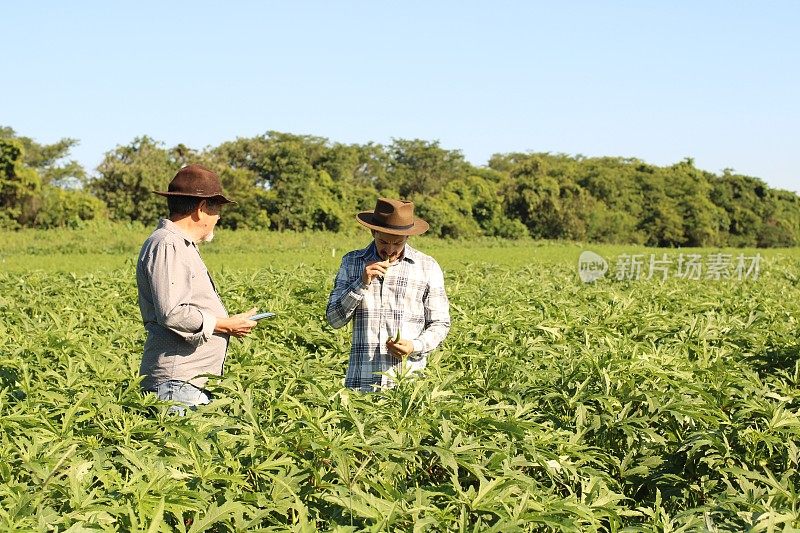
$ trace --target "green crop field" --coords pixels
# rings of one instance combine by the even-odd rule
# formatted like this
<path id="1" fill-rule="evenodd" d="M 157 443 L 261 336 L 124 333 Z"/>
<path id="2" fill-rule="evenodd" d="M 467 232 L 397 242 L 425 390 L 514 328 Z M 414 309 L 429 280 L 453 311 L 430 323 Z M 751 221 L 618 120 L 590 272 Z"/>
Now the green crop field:
<path id="1" fill-rule="evenodd" d="M 222 232 L 202 250 L 230 312 L 255 306 L 278 313 L 251 336 L 231 343 L 224 377 L 209 384 L 218 400 L 182 418 L 166 414 L 168 405 L 139 394 L 137 373 L 144 334 L 137 307 L 133 262 L 148 227 L 97 226 L 73 231 L 0 233 L 0 530 L 35 531 L 143 530 L 148 531 L 796 531 L 800 526 L 800 364 L 800 250 L 726 250 L 731 256 L 760 254 L 758 277 L 616 279 L 613 272 L 591 285 L 578 278 L 578 255 L 587 248 L 612 261 L 623 254 L 697 254 L 707 258 L 720 250 L 664 250 L 575 244 L 486 240 L 454 242 L 417 238 L 411 242 L 439 259 L 445 271 L 453 324 L 449 337 L 431 359 L 425 376 L 380 393 L 362 394 L 341 388 L 349 349 L 349 331 L 329 328 L 323 312 L 341 254 L 367 243 L 366 232 L 347 235 Z"/>

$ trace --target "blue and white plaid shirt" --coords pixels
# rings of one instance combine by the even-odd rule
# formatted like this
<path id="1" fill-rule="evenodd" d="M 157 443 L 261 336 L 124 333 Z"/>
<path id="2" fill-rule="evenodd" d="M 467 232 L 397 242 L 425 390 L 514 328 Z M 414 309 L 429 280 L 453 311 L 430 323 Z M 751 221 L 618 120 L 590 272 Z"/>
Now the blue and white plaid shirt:
<path id="1" fill-rule="evenodd" d="M 403 257 L 397 264 L 390 267 L 383 279 L 376 278 L 367 286 L 361 282 L 366 264 L 380 260 L 374 242 L 365 248 L 350 252 L 343 257 L 326 309 L 327 321 L 335 328 L 340 328 L 353 320 L 353 338 L 349 363 L 345 381 L 346 387 L 369 391 L 375 390 L 379 386 L 392 386 L 392 377 L 375 373 L 386 372 L 390 374 L 400 371 L 402 360 L 387 353 L 386 342 L 400 330 L 401 338 L 413 340 L 414 351 L 406 359 L 406 365 L 411 372 L 424 368 L 427 362 L 427 354 L 438 346 L 445 338 L 450 328 L 449 305 L 445 290 L 442 270 L 434 259 L 406 244 Z"/>

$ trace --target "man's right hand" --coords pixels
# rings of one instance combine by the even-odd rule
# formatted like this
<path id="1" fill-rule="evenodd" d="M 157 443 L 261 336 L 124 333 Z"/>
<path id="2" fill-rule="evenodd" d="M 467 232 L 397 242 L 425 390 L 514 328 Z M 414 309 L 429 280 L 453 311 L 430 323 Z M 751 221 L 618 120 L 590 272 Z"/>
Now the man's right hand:
<path id="1" fill-rule="evenodd" d="M 254 315 L 257 311 L 256 306 L 248 311 L 225 318 L 217 318 L 217 323 L 215 327 L 215 332 L 228 334 L 238 338 L 248 335 L 257 324 L 257 322 L 249 319 L 249 317 Z"/>
<path id="2" fill-rule="evenodd" d="M 369 285 L 374 278 L 384 276 L 390 264 L 388 260 L 370 263 L 365 266 L 365 269 L 362 275 L 362 283 L 365 285 Z"/>

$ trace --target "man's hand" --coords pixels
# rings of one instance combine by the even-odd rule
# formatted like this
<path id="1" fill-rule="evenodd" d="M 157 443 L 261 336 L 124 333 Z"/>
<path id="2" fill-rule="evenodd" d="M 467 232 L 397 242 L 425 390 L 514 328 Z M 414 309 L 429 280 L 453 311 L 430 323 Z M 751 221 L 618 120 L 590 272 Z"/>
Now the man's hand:
<path id="1" fill-rule="evenodd" d="M 413 342 L 410 340 L 405 339 L 401 339 L 395 342 L 391 339 L 386 342 L 387 349 L 389 354 L 396 357 L 403 358 L 407 356 L 412 353 L 414 349 Z"/>
<path id="2" fill-rule="evenodd" d="M 362 283 L 365 285 L 369 285 L 374 278 L 384 276 L 390 264 L 388 260 L 370 263 L 365 266 L 365 269 L 362 275 Z"/>
<path id="3" fill-rule="evenodd" d="M 258 322 L 248 319 L 256 313 L 258 308 L 254 307 L 248 311 L 225 318 L 217 318 L 217 323 L 215 328 L 215 332 L 225 333 L 238 338 L 248 335 Z"/>

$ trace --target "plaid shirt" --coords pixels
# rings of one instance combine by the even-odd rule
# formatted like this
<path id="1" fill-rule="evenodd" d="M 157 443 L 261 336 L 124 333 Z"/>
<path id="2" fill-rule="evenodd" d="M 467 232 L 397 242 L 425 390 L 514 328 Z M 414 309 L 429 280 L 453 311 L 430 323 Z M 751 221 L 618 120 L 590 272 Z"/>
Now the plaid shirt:
<path id="1" fill-rule="evenodd" d="M 380 259 L 373 241 L 367 248 L 350 252 L 343 257 L 326 309 L 326 320 L 335 328 L 340 328 L 353 320 L 353 340 L 345 383 L 346 387 L 372 391 L 378 386 L 392 386 L 391 374 L 400 370 L 402 360 L 387 353 L 386 341 L 400 331 L 401 338 L 413 340 L 414 351 L 406 359 L 406 365 L 412 373 L 425 367 L 428 353 L 437 347 L 446 336 L 450 328 L 449 305 L 445 290 L 442 270 L 433 258 L 414 249 L 406 243 L 402 260 L 389 268 L 384 279 L 376 278 L 368 285 L 362 284 L 362 275 L 367 264 Z M 386 371 L 390 376 L 377 374 Z"/>

